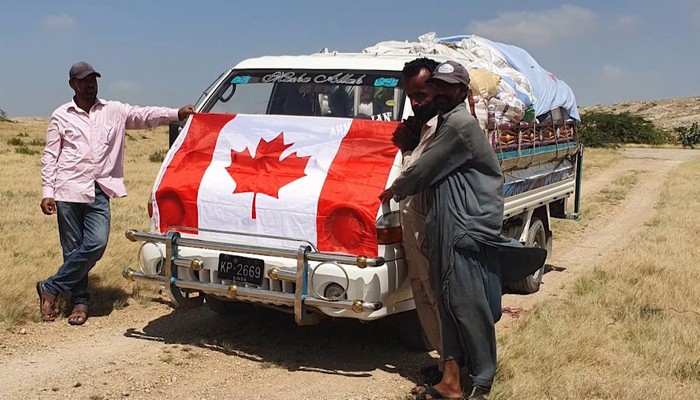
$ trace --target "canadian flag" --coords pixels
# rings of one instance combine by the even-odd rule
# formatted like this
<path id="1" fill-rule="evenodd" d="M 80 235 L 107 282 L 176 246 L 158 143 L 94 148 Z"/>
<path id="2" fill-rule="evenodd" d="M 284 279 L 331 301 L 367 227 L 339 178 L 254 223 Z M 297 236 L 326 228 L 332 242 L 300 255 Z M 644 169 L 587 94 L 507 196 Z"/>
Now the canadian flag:
<path id="1" fill-rule="evenodd" d="M 264 115 L 196 114 L 189 121 L 168 153 L 154 185 L 154 217 L 161 233 L 174 226 L 278 236 L 308 240 L 323 251 L 372 256 L 377 256 L 376 218 L 380 204 L 378 196 L 386 186 L 397 152 L 390 139 L 397 123 L 355 119 Z"/>

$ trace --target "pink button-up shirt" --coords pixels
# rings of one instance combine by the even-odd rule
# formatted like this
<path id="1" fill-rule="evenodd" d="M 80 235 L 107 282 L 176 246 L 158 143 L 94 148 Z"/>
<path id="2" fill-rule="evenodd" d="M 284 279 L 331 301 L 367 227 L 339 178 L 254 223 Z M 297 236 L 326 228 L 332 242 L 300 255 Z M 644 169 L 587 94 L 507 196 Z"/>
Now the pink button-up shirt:
<path id="1" fill-rule="evenodd" d="M 96 181 L 109 197 L 123 197 L 127 194 L 124 182 L 124 146 L 126 129 L 144 129 L 178 121 L 178 109 L 159 107 L 138 107 L 118 102 L 99 99 L 91 109 L 89 114 L 78 107 L 74 101 L 69 102 L 56 109 L 52 115 L 47 132 L 46 145 L 41 159 L 42 165 L 42 197 L 69 202 L 89 203 L 94 202 Z"/>

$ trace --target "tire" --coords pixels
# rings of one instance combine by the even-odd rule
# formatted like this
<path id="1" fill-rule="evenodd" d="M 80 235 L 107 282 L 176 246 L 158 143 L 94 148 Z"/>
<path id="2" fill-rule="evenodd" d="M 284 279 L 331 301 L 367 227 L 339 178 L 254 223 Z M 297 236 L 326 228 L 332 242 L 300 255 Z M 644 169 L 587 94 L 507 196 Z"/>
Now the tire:
<path id="1" fill-rule="evenodd" d="M 232 301 L 223 300 L 211 295 L 204 295 L 205 302 L 210 309 L 216 313 L 223 316 L 230 316 L 238 314 L 250 308 L 250 304 L 246 304 L 238 302 Z"/>
<path id="2" fill-rule="evenodd" d="M 397 326 L 399 330 L 399 335 L 401 344 L 408 349 L 420 351 L 429 351 L 433 350 L 429 343 L 421 325 L 417 312 L 414 310 L 398 314 L 396 317 L 398 321 Z"/>
<path id="3" fill-rule="evenodd" d="M 509 286 L 512 291 L 524 294 L 531 294 L 537 292 L 540 286 L 545 269 L 545 265 L 533 274 L 519 281 L 513 283 Z M 531 247 L 546 248 L 547 238 L 543 223 L 540 219 L 533 217 L 531 223 L 526 242 L 526 246 Z"/>

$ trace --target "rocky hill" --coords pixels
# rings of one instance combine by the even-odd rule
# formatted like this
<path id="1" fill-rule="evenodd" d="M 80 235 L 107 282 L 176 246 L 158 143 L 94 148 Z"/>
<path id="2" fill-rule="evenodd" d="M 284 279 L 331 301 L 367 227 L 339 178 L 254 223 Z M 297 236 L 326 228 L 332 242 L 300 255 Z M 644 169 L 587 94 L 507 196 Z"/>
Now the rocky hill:
<path id="1" fill-rule="evenodd" d="M 700 96 L 696 97 L 680 98 L 658 100 L 630 101 L 620 103 L 605 105 L 598 105 L 586 107 L 580 107 L 581 115 L 589 111 L 594 111 L 618 113 L 627 112 L 638 115 L 652 122 L 658 127 L 668 131 L 673 131 L 674 128 L 682 126 L 689 126 L 693 123 L 700 123 Z"/>

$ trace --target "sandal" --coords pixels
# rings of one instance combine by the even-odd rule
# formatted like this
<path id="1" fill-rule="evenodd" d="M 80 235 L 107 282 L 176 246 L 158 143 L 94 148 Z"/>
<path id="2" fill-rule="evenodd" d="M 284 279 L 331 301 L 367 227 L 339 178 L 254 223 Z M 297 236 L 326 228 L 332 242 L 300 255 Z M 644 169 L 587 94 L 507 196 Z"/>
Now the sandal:
<path id="1" fill-rule="evenodd" d="M 426 384 L 422 385 L 419 385 L 410 392 L 414 396 L 413 399 L 418 400 L 444 399 L 447 400 L 460 400 L 463 396 L 455 397 L 447 397 L 436 389 L 434 386 Z"/>
<path id="2" fill-rule="evenodd" d="M 36 288 L 39 299 L 39 304 L 42 321 L 49 322 L 53 322 L 56 318 L 56 313 L 55 308 L 56 296 L 48 293 L 44 291 L 41 281 L 36 283 Z"/>
<path id="3" fill-rule="evenodd" d="M 75 326 L 82 325 L 85 323 L 88 317 L 88 306 L 84 304 L 76 304 L 68 318 L 68 323 Z"/>
<path id="4" fill-rule="evenodd" d="M 423 383 L 430 385 L 435 385 L 439 383 L 442 379 L 443 372 L 439 370 L 438 365 L 430 365 L 432 366 L 425 367 L 420 370 L 420 374 L 422 375 L 423 379 Z"/>

